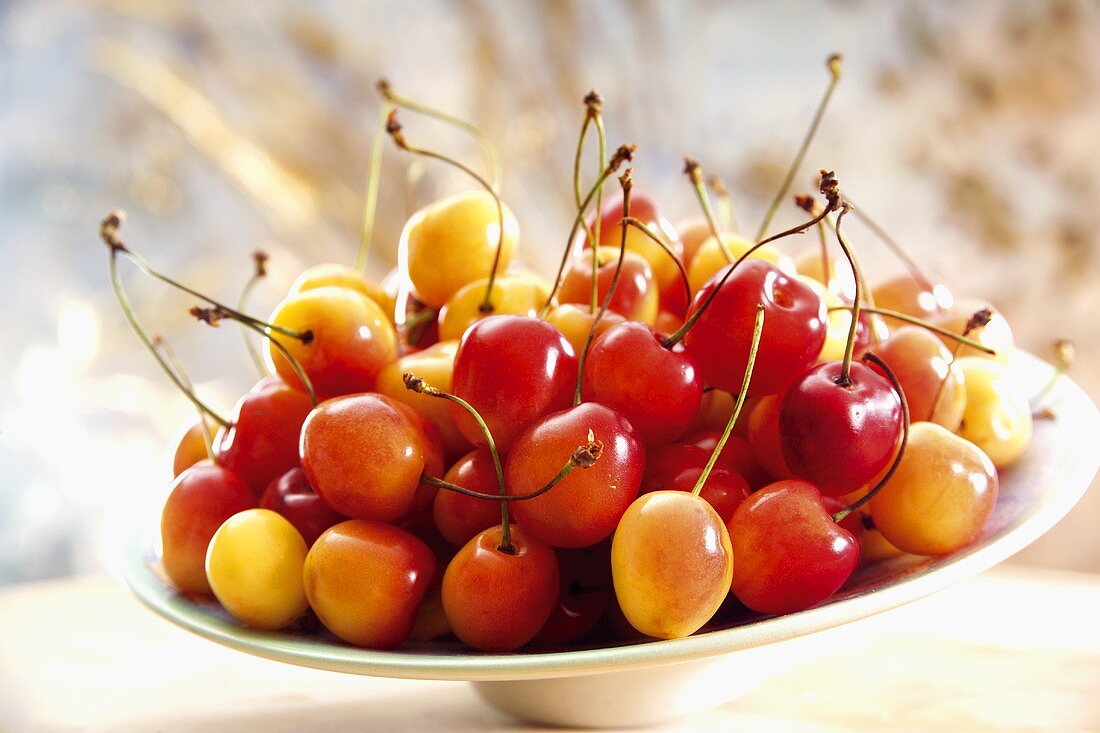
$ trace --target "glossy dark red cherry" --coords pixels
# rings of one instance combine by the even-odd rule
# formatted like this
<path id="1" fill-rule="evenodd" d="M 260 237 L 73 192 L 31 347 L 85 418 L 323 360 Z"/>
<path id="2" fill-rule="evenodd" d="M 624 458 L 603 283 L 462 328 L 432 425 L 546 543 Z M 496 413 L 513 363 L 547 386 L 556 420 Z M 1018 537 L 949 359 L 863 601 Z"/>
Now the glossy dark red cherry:
<path id="1" fill-rule="evenodd" d="M 274 511 L 286 518 L 302 536 L 308 547 L 312 545 L 323 532 L 346 518 L 332 509 L 311 487 L 302 468 L 296 466 L 271 482 L 260 499 L 260 507 Z"/>
<path id="2" fill-rule="evenodd" d="M 612 593 L 612 584 L 610 562 L 610 546 L 606 543 L 601 543 L 595 547 L 556 551 L 560 572 L 560 589 L 556 606 L 534 640 L 537 644 L 560 645 L 574 641 L 585 635 L 597 624 L 609 605 Z"/>

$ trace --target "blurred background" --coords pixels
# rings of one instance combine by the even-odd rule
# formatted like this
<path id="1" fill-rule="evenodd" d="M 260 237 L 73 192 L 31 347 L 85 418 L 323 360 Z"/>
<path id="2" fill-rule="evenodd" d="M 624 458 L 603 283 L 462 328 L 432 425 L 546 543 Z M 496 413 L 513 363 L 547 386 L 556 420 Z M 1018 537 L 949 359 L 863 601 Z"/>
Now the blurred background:
<path id="1" fill-rule="evenodd" d="M 611 143 L 637 141 L 636 184 L 656 195 L 673 221 L 697 213 L 680 161 L 689 154 L 729 181 L 741 221 L 754 230 L 811 116 L 828 78 L 823 61 L 833 50 L 845 53 L 845 75 L 796 187 L 806 189 L 821 166 L 836 169 L 846 191 L 956 291 L 989 299 L 1006 313 L 1020 346 L 1045 355 L 1053 336 L 1071 337 L 1078 345 L 1077 379 L 1100 398 L 1100 332 L 1093 321 L 1100 302 L 1096 216 L 1100 195 L 1100 4 L 1092 0 L 967 0 L 960 2 L 550 2 L 428 1 L 223 3 L 185 0 L 0 1 L 0 285 L 5 313 L 0 329 L 0 584 L 102 569 L 136 519 L 163 499 L 171 474 L 165 446 L 193 415 L 130 333 L 108 287 L 106 250 L 96 237 L 99 219 L 115 206 L 128 211 L 125 240 L 156 264 L 216 296 L 233 301 L 251 272 L 250 253 L 259 246 L 271 253 L 270 277 L 255 293 L 252 311 L 267 312 L 302 267 L 325 261 L 352 262 L 357 242 L 370 142 L 379 104 L 373 82 L 384 75 L 402 92 L 475 121 L 498 142 L 506 164 L 504 196 L 522 223 L 521 259 L 549 273 L 572 222 L 571 167 L 586 91 L 600 90 Z M 251 383 L 253 373 L 235 328 L 202 328 L 185 315 L 192 302 L 127 269 L 129 293 L 151 330 L 167 335 L 205 397 L 227 408 Z M 471 187 L 459 174 L 435 164 L 409 171 L 409 158 L 387 147 L 371 271 L 380 278 L 392 265 L 405 216 L 434 197 Z M 1099 494 L 1093 491 L 1060 526 L 1015 560 L 1020 563 L 1100 571 Z M 422 118 L 403 115 L 409 138 L 478 162 L 470 140 Z M 854 221 L 850 230 L 872 278 L 894 274 L 899 265 Z M 800 219 L 793 206 L 780 211 L 780 224 Z"/>

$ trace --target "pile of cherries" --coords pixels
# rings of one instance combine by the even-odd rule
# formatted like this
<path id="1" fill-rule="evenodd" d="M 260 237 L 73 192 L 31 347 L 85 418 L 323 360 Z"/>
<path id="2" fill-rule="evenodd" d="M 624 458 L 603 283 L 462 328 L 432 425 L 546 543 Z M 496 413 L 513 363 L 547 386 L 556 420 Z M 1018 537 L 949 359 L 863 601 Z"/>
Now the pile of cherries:
<path id="1" fill-rule="evenodd" d="M 350 644 L 381 650 L 452 634 L 475 650 L 503 652 L 530 645 L 612 642 L 637 634 L 669 639 L 693 634 L 729 605 L 780 615 L 819 605 L 842 587 L 857 566 L 901 553 L 935 556 L 951 553 L 978 538 L 998 498 L 998 470 L 1018 459 L 1031 439 L 1032 407 L 1005 373 L 1013 338 L 1005 320 L 987 303 L 959 301 L 907 259 L 908 274 L 866 287 L 842 221 L 855 210 L 832 173 L 822 170 L 817 195 L 796 197 L 807 219 L 788 231 L 765 236 L 802 156 L 754 238 L 739 236 L 725 189 L 689 160 L 685 170 L 704 214 L 673 227 L 652 197 L 632 189 L 633 145 L 607 153 L 600 97 L 588 95 L 573 178 L 576 212 L 557 277 L 549 280 L 514 265 L 520 226 L 499 197 L 496 155 L 487 143 L 491 175 L 409 142 L 396 115 L 399 108 L 452 119 L 381 84 L 384 131 L 405 152 L 457 165 L 479 188 L 440 200 L 408 218 L 399 245 L 399 267 L 378 285 L 362 275 L 373 217 L 383 134 L 377 135 L 359 268 L 327 263 L 304 271 L 266 321 L 245 313 L 247 293 L 235 307 L 223 304 L 162 274 L 122 241 L 117 211 L 102 223 L 116 294 L 137 334 L 201 414 L 176 445 L 173 483 L 161 521 L 164 575 L 182 594 L 212 595 L 240 622 L 266 630 L 319 623 Z M 198 398 L 164 341 L 146 336 L 123 290 L 118 265 L 127 258 L 147 273 L 202 300 L 191 312 L 209 325 L 237 320 L 251 349 L 264 339 L 263 376 L 225 417 Z M 773 244 L 803 232 L 817 232 L 819 242 L 794 259 Z M 581 171 L 589 131 L 598 141 L 597 178 L 584 190 Z M 840 75 L 839 58 L 829 59 L 830 83 L 802 152 Z"/>

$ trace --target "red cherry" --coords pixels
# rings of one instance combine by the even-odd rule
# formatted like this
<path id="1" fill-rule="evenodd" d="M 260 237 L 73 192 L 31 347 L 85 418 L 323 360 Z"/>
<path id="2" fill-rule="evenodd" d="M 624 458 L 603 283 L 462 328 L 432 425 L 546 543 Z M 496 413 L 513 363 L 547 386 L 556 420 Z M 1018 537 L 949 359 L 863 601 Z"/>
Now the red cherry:
<path id="1" fill-rule="evenodd" d="M 651 323 L 655 319 L 658 309 L 658 294 L 649 263 L 640 255 L 628 250 L 624 256 L 620 277 L 608 308 L 630 320 L 639 320 Z M 574 258 L 564 275 L 558 291 L 558 302 L 589 305 L 591 297 L 592 250 L 586 249 Z M 600 265 L 597 276 L 597 303 L 602 303 L 610 288 L 618 262 L 618 249 L 605 248 L 600 250 Z"/>
<path id="2" fill-rule="evenodd" d="M 716 467 L 710 472 L 699 494 L 704 499 L 712 506 L 724 523 L 728 523 L 737 508 L 752 492 L 749 485 L 743 477 L 733 470 Z M 688 468 L 676 475 L 662 489 L 692 492 L 702 472 L 703 468 Z"/>
<path id="3" fill-rule="evenodd" d="M 610 546 L 605 542 L 590 548 L 556 551 L 560 572 L 560 587 L 556 605 L 534 640 L 538 644 L 557 645 L 569 643 L 585 635 L 597 624 L 609 605 L 612 593 L 612 583 L 610 563 Z"/>
<path id="4" fill-rule="evenodd" d="M 270 483 L 260 499 L 260 507 L 277 512 L 289 521 L 302 536 L 308 547 L 312 545 L 323 532 L 346 518 L 333 510 L 311 487 L 302 467 L 294 467 Z"/>
<path id="5" fill-rule="evenodd" d="M 732 392 L 740 391 L 758 303 L 765 307 L 765 327 L 760 344 L 755 373 L 748 394 L 752 396 L 771 394 L 779 391 L 815 361 L 825 341 L 827 311 L 823 300 L 811 287 L 762 260 L 746 259 L 719 289 L 718 284 L 730 267 L 723 268 L 696 294 L 688 316 L 689 322 L 717 290 L 716 295 L 684 337 L 685 345 L 700 367 L 706 382 L 719 389 Z"/>
<path id="6" fill-rule="evenodd" d="M 741 475 L 753 490 L 760 488 L 773 480 L 759 464 L 747 439 L 732 435 L 727 440 L 716 467 L 725 466 Z M 717 445 L 722 433 L 718 431 L 703 431 L 685 436 L 679 441 L 683 444 L 699 447 L 708 457 Z M 749 423 L 747 408 L 741 412 L 739 422 Z"/>
<path id="7" fill-rule="evenodd" d="M 761 468 L 775 480 L 790 478 L 792 474 L 785 461 L 779 429 L 779 416 L 784 394 L 780 393 L 762 398 L 753 409 L 748 422 L 748 440 L 754 457 Z"/>
<path id="8" fill-rule="evenodd" d="M 792 613 L 816 605 L 830 596 L 851 576 L 859 557 L 858 543 L 851 533 L 832 520 L 821 494 L 812 484 L 797 480 L 787 480 L 772 484 L 753 494 L 739 506 L 728 525 L 735 559 L 731 589 L 742 603 L 755 611 L 772 614 Z"/>
<path id="9" fill-rule="evenodd" d="M 500 450 L 506 452 L 523 429 L 547 413 L 566 408 L 571 402 L 577 377 L 577 360 L 571 345 L 557 329 L 542 320 L 522 316 L 496 315 L 477 321 L 464 334 L 455 358 L 452 392 L 477 409 L 488 425 Z M 484 445 L 485 439 L 475 420 L 458 405 L 452 405 L 452 413 L 456 424 L 464 436 L 476 445 Z"/>
<path id="10" fill-rule="evenodd" d="M 870 367 L 857 362 L 852 364 L 847 384 L 843 378 L 841 362 L 829 362 L 814 367 L 792 383 L 785 393 L 780 410 L 779 429 L 784 459 L 794 475 L 812 483 L 824 495 L 837 496 L 853 492 L 868 484 L 890 463 L 901 435 L 903 418 L 901 403 L 890 382 Z"/>
<path id="11" fill-rule="evenodd" d="M 255 496 L 247 484 L 235 474 L 224 467 L 204 460 L 183 471 L 174 481 L 161 515 L 162 562 L 166 575 L 179 590 L 186 593 L 210 593 L 205 568 L 207 548 L 214 534 L 225 520 L 237 513 L 256 506 Z"/>
<path id="12" fill-rule="evenodd" d="M 511 502 L 512 515 L 528 534 L 556 547 L 571 548 L 591 546 L 609 537 L 623 514 L 637 496 L 645 466 L 645 456 L 636 432 L 626 418 L 611 408 L 595 403 L 582 404 L 550 415 L 529 427 L 516 441 L 506 460 L 505 475 L 507 490 L 510 495 L 522 494 L 546 485 L 559 471 L 563 463 L 578 446 L 587 443 L 589 430 L 603 447 L 602 454 L 593 466 L 582 471 L 573 471 L 549 491 L 530 500 Z"/>
<path id="13" fill-rule="evenodd" d="M 214 438 L 214 451 L 218 463 L 237 474 L 249 484 L 257 496 L 261 495 L 272 481 L 299 464 L 299 440 L 303 423 L 312 409 L 311 402 L 304 392 L 291 387 L 277 377 L 265 377 L 237 402 L 229 427 L 220 429 Z"/>
<path id="14" fill-rule="evenodd" d="M 452 491 L 443 490 L 436 494 L 432 508 L 434 522 L 440 533 L 451 545 L 461 547 L 476 535 L 501 521 L 500 502 L 468 496 Z M 480 493 L 494 495 L 499 492 L 498 481 L 491 453 L 485 448 L 479 448 L 459 458 L 442 479 L 448 482 Z"/>
<path id="15" fill-rule="evenodd" d="M 694 445 L 678 442 L 647 450 L 645 470 L 640 494 L 665 489 L 675 477 L 687 469 L 701 469 L 709 459 L 710 451 Z M 720 457 L 717 466 L 728 467 L 724 460 Z"/>
<path id="16" fill-rule="evenodd" d="M 553 549 L 516 525 L 511 528 L 512 553 L 501 550 L 502 531 L 499 526 L 481 532 L 462 548 L 450 562 L 443 577 L 442 598 L 447 618 L 456 636 L 464 643 L 481 651 L 500 652 L 511 651 L 531 641 L 546 621 L 554 607 L 559 594 L 559 569 Z"/>
<path id="17" fill-rule="evenodd" d="M 591 346 L 586 360 L 582 386 L 582 395 L 585 401 L 599 402 L 618 411 L 630 421 L 646 445 L 661 445 L 679 437 L 692 422 L 701 402 L 703 386 L 700 373 L 681 343 L 666 349 L 662 343 L 663 335 L 642 323 L 626 322 L 610 329 Z"/>

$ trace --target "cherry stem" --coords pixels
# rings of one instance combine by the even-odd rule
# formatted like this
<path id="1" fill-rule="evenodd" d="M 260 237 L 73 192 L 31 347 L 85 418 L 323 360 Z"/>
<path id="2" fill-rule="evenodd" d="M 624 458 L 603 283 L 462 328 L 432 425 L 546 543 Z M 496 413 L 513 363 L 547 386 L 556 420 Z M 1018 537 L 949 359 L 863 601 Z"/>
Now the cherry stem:
<path id="1" fill-rule="evenodd" d="M 620 279 L 623 262 L 625 258 L 628 226 L 625 222 L 630 218 L 630 209 L 632 186 L 632 169 L 628 167 L 619 178 L 623 193 L 622 216 L 620 223 L 621 232 L 619 254 L 614 273 L 608 290 L 593 321 L 578 359 L 578 372 L 573 401 L 574 406 L 579 405 L 581 401 L 583 378 L 586 361 L 597 327 L 608 309 L 616 291 Z"/>
<path id="2" fill-rule="evenodd" d="M 726 182 L 720 177 L 712 174 L 707 180 L 707 185 L 715 194 L 717 201 L 716 208 L 718 220 L 724 230 L 736 232 L 739 228 L 739 223 Z"/>
<path id="3" fill-rule="evenodd" d="M 397 117 L 397 109 L 392 109 L 389 114 L 385 130 L 391 137 L 398 148 L 412 154 L 441 161 L 459 169 L 479 183 L 493 199 L 497 210 L 498 222 L 497 242 L 492 265 L 489 274 L 484 298 L 479 306 L 479 311 L 483 314 L 493 313 L 494 308 L 491 298 L 495 282 L 499 269 L 505 234 L 503 206 L 498 193 L 493 185 L 470 167 L 447 155 L 409 144 L 403 132 L 403 128 Z"/>
<path id="4" fill-rule="evenodd" d="M 888 318 L 903 321 L 916 326 L 921 327 L 950 339 L 962 345 L 971 347 L 988 355 L 996 355 L 996 351 L 991 348 L 964 336 L 929 322 L 907 314 L 879 307 L 870 307 L 865 305 L 860 308 L 862 312 L 878 315 Z M 843 311 L 852 312 L 854 306 L 842 305 L 829 307 L 828 312 Z"/>
<path id="5" fill-rule="evenodd" d="M 175 371 L 158 350 L 140 322 L 123 286 L 118 269 L 118 254 L 126 252 L 116 233 L 124 218 L 122 211 L 115 211 L 108 215 L 101 224 L 101 236 L 109 248 L 109 267 L 111 284 L 117 300 L 130 326 L 148 351 L 175 385 L 192 403 L 201 412 L 208 416 L 223 427 L 228 427 L 232 424 L 202 401 L 197 395 Z"/>
<path id="6" fill-rule="evenodd" d="M 581 165 L 586 135 L 589 125 L 594 125 L 597 131 L 598 147 L 598 162 L 597 175 L 607 166 L 606 135 L 602 118 L 602 97 L 593 89 L 583 98 L 586 110 L 574 159 L 573 180 L 575 205 L 579 210 L 582 206 L 581 183 Z M 593 251 L 593 265 L 590 304 L 590 312 L 595 314 L 598 304 L 598 280 L 601 216 L 597 215 L 592 226 L 585 226 Z M 596 204 L 596 212 L 602 212 L 603 187 L 601 183 L 597 193 Z"/>
<path id="7" fill-rule="evenodd" d="M 736 400 L 734 409 L 717 444 L 711 454 L 692 491 L 696 495 L 700 494 L 713 468 L 725 447 L 735 425 L 747 396 L 761 338 L 764 320 L 764 306 L 758 303 L 752 340 L 742 384 Z"/>
<path id="8" fill-rule="evenodd" d="M 934 284 L 918 264 L 901 246 L 898 242 L 894 239 L 879 225 L 849 199 L 855 209 L 856 217 L 876 235 L 903 263 L 911 277 L 915 281 L 922 287 L 930 291 L 934 288 Z"/>
<path id="9" fill-rule="evenodd" d="M 727 262 L 732 262 L 733 258 L 722 236 L 720 228 L 706 190 L 704 179 L 699 162 L 685 156 L 683 173 L 688 176 L 713 237 Z"/>
<path id="10" fill-rule="evenodd" d="M 557 474 L 548 482 L 538 489 L 522 494 L 498 496 L 469 489 L 426 474 L 421 477 L 423 481 L 437 487 L 474 498 L 503 502 L 524 501 L 538 497 L 547 492 L 562 481 L 573 469 L 579 467 L 585 469 L 589 468 L 595 464 L 602 454 L 603 444 L 595 440 L 590 431 L 589 440 L 586 444 L 577 447 Z"/>
<path id="11" fill-rule="evenodd" d="M 670 245 L 641 221 L 634 216 L 622 219 L 625 223 L 641 232 L 662 249 L 675 264 L 679 273 L 688 303 L 690 304 L 692 297 L 691 286 L 687 271 L 680 257 L 675 254 Z"/>
<path id="12" fill-rule="evenodd" d="M 827 290 L 831 279 L 831 264 L 828 250 L 827 227 L 823 219 L 817 226 L 820 249 L 820 260 L 822 271 L 822 281 Z M 820 206 L 812 196 L 805 194 L 795 196 L 795 204 L 813 217 L 821 212 Z"/>
<path id="13" fill-rule="evenodd" d="M 785 176 L 756 233 L 754 238 L 757 242 L 764 237 L 779 207 L 786 196 L 816 134 L 824 115 L 826 108 L 841 77 L 841 66 L 842 58 L 840 54 L 832 54 L 826 61 L 827 68 L 830 74 L 830 81 L 824 94 L 816 110 L 810 126 Z"/>
<path id="14" fill-rule="evenodd" d="M 1054 355 L 1054 372 L 1050 378 L 1039 391 L 1029 401 L 1033 410 L 1045 399 L 1066 371 L 1072 367 L 1076 357 L 1075 346 L 1073 342 L 1065 339 L 1059 339 L 1053 342 L 1052 348 Z"/>
<path id="15" fill-rule="evenodd" d="M 488 160 L 490 172 L 489 179 L 492 183 L 491 190 L 499 193 L 502 174 L 502 168 L 498 151 L 492 141 L 484 132 L 474 125 L 455 116 L 398 94 L 388 80 L 380 79 L 377 83 L 377 89 L 384 98 L 393 105 L 434 118 L 464 131 L 476 140 L 485 154 Z"/>
<path id="16" fill-rule="evenodd" d="M 481 430 L 492 458 L 498 483 L 498 499 L 501 505 L 501 543 L 498 549 L 507 554 L 515 554 L 515 548 L 511 541 L 510 522 L 506 488 L 501 460 L 495 440 L 488 426 L 478 411 L 464 399 L 430 385 L 426 380 L 406 371 L 403 375 L 403 382 L 408 390 L 428 396 L 447 400 L 458 405 L 471 415 Z"/>
<path id="17" fill-rule="evenodd" d="M 245 284 L 237 301 L 237 310 L 243 312 L 247 306 L 247 302 L 254 288 L 267 274 L 266 265 L 271 256 L 262 250 L 255 250 L 253 254 L 254 270 L 253 274 Z M 242 323 L 241 333 L 246 350 L 256 370 L 261 378 L 268 374 L 258 350 L 250 338 L 247 330 Z"/>
<path id="18" fill-rule="evenodd" d="M 569 234 L 558 272 L 554 281 L 554 285 L 545 302 L 539 312 L 538 317 L 543 319 L 549 310 L 560 286 L 565 269 L 574 246 L 574 241 L 578 233 L 584 224 L 584 218 L 588 208 L 592 201 L 598 194 L 607 178 L 614 174 L 623 163 L 632 160 L 636 145 L 628 144 L 619 147 L 612 156 L 595 183 L 585 197 L 580 206 Z"/>
<path id="19" fill-rule="evenodd" d="M 847 201 L 842 201 L 840 211 L 835 222 L 834 229 L 837 240 L 852 270 L 855 288 L 849 328 L 840 374 L 837 378 L 837 383 L 843 387 L 848 387 L 852 384 L 850 376 L 851 364 L 853 359 L 856 336 L 862 305 L 861 301 L 864 290 L 862 274 L 856 259 L 841 229 L 842 218 L 853 209 Z"/>
<path id="20" fill-rule="evenodd" d="M 153 347 L 160 351 L 188 390 L 194 391 L 193 385 L 182 364 L 171 347 L 163 336 L 155 334 L 152 338 Z M 198 409 L 199 425 L 207 455 L 210 461 L 216 464 L 217 459 L 213 449 L 213 438 L 203 410 Z"/>
<path id="21" fill-rule="evenodd" d="M 908 442 L 910 426 L 910 415 L 905 395 L 899 380 L 887 363 L 876 354 L 869 352 L 860 357 L 862 361 L 871 362 L 879 367 L 886 375 L 899 398 L 903 417 L 901 442 L 893 461 L 888 470 L 870 491 L 845 508 L 832 515 L 832 519 L 838 523 L 853 512 L 869 502 L 880 491 L 887 485 L 897 470 L 902 460 Z"/>
<path id="22" fill-rule="evenodd" d="M 379 115 L 372 142 L 364 204 L 361 234 L 355 261 L 355 269 L 362 272 L 366 269 L 373 236 L 379 190 L 386 129 L 391 105 L 384 102 L 380 107 Z"/>
<path id="23" fill-rule="evenodd" d="M 755 251 L 768 244 L 791 235 L 803 233 L 821 221 L 832 211 L 840 205 L 839 193 L 836 189 L 837 182 L 831 171 L 822 171 L 822 180 L 821 185 L 823 192 L 827 192 L 827 205 L 822 213 L 808 221 L 760 241 L 744 252 L 739 258 L 726 268 L 725 274 L 719 279 L 711 293 L 677 331 L 662 342 L 665 347 L 670 348 L 681 340 L 707 310 L 729 278 L 740 264 L 751 256 Z"/>
<path id="24" fill-rule="evenodd" d="M 964 326 L 962 336 L 952 333 L 948 334 L 955 340 L 946 372 L 938 387 L 929 412 L 928 420 L 930 421 L 938 408 L 947 382 L 952 374 L 951 370 L 964 344 L 972 346 L 989 354 L 995 354 L 994 350 L 965 338 L 971 333 L 982 328 L 987 325 L 992 317 L 992 310 L 987 307 L 973 313 Z"/>

